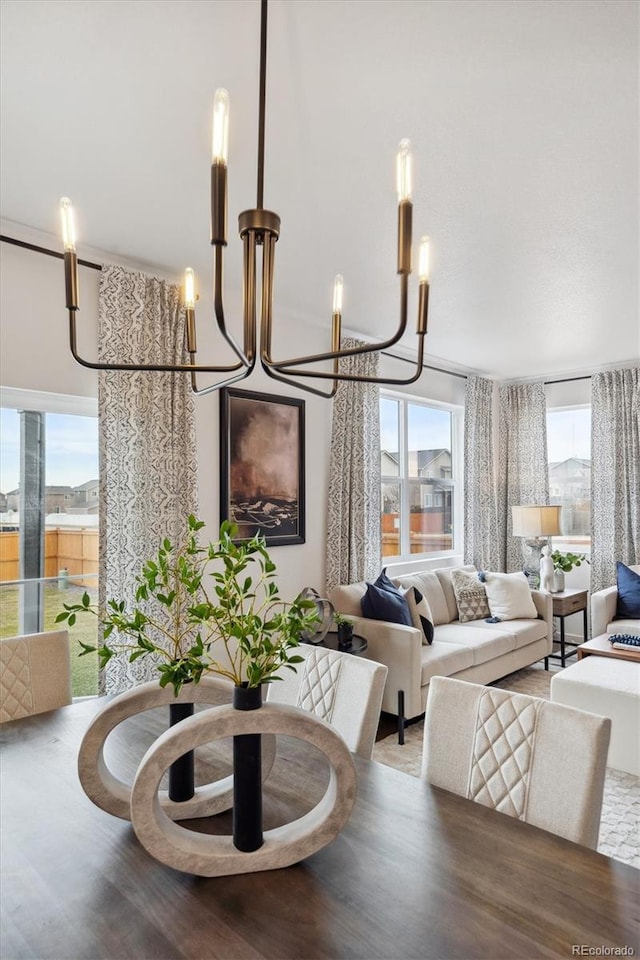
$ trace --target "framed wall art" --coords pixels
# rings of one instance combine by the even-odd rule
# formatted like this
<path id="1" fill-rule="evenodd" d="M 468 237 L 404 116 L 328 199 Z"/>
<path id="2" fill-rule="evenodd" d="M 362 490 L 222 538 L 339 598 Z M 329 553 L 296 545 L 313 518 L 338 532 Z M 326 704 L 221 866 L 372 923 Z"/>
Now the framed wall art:
<path id="1" fill-rule="evenodd" d="M 305 461 L 304 400 L 226 388 L 222 388 L 220 399 L 221 472 L 220 483 L 220 521 L 229 520 L 237 524 L 240 540 L 249 539 L 257 533 L 264 534 L 268 547 L 305 543 Z"/>

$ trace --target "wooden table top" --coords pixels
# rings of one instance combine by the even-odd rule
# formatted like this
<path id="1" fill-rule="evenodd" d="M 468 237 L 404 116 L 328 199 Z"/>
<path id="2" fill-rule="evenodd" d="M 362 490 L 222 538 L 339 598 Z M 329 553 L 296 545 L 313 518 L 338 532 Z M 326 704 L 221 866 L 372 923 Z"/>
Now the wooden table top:
<path id="1" fill-rule="evenodd" d="M 590 655 L 602 656 L 610 658 L 634 661 L 640 661 L 640 647 L 635 647 L 631 646 L 626 649 L 616 648 L 612 646 L 609 640 L 609 635 L 604 634 L 587 641 L 577 648 L 578 660 Z"/>
<path id="2" fill-rule="evenodd" d="M 210 879 L 181 874 L 155 861 L 139 844 L 130 825 L 95 808 L 83 793 L 76 772 L 78 745 L 98 702 L 84 701 L 51 713 L 2 724 L 2 927 L 0 955 L 7 960 L 99 958 L 209 958 L 227 960 L 351 958 L 493 958 L 572 957 L 572 947 L 639 947 L 640 871 L 434 787 L 391 768 L 356 758 L 359 794 L 349 823 L 332 844 L 299 864 L 279 871 Z M 306 745 L 283 737 L 265 795 L 265 827 L 271 827 L 310 807 L 326 784 L 325 758 Z M 126 774 L 167 721 L 157 710 L 124 723 L 108 741 L 108 761 L 116 773 Z M 198 761 L 198 777 L 222 776 L 221 762 L 208 754 Z M 228 814 L 192 824 L 212 832 L 230 832 Z"/>

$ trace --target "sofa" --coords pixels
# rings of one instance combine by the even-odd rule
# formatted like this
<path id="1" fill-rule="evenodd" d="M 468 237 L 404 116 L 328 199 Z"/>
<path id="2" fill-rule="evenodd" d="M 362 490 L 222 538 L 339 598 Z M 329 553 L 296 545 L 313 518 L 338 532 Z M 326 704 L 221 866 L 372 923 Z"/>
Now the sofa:
<path id="1" fill-rule="evenodd" d="M 461 623 L 451 577 L 453 569 L 475 573 L 475 567 L 469 565 L 458 568 L 442 568 L 395 578 L 393 582 L 401 589 L 414 585 L 426 599 L 432 615 L 434 629 L 432 644 L 426 643 L 423 631 L 413 626 L 362 617 L 362 599 L 368 590 L 365 582 L 337 586 L 330 591 L 329 597 L 337 612 L 353 619 L 355 632 L 368 640 L 366 656 L 387 666 L 388 672 L 381 710 L 397 715 L 401 743 L 405 721 L 419 717 L 425 712 L 429 683 L 433 676 L 445 676 L 486 684 L 548 656 L 553 643 L 552 598 L 548 593 L 530 591 L 539 618 L 511 620 L 489 623 L 482 619 Z"/>
<path id="2" fill-rule="evenodd" d="M 640 619 L 623 617 L 615 619 L 618 605 L 618 589 L 616 585 L 591 593 L 591 637 L 596 637 L 608 634 L 635 634 L 640 635 Z M 640 574 L 640 565 L 627 567 L 635 573 Z"/>

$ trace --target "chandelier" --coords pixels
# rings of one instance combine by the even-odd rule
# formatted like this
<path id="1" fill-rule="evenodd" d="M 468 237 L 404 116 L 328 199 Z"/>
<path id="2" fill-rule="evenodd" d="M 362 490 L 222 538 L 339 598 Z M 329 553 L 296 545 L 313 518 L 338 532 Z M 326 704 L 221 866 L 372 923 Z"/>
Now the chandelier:
<path id="1" fill-rule="evenodd" d="M 192 268 L 185 271 L 184 298 L 188 362 L 175 364 L 88 361 L 79 355 L 77 344 L 76 322 L 79 284 L 73 211 L 69 198 L 60 200 L 64 251 L 66 302 L 69 318 L 70 350 L 76 361 L 86 367 L 99 370 L 190 372 L 192 392 L 205 394 L 244 379 L 252 373 L 258 356 L 257 316 L 257 248 L 261 246 L 260 325 L 259 359 L 268 377 L 324 397 L 334 397 L 339 380 L 404 386 L 417 381 L 423 369 L 424 341 L 427 331 L 429 280 L 429 238 L 422 237 L 419 249 L 418 283 L 417 352 L 414 371 L 406 379 L 362 375 L 341 371 L 339 359 L 385 350 L 397 343 L 404 334 L 407 326 L 408 285 L 412 267 L 412 163 L 409 140 L 400 141 L 397 157 L 398 225 L 397 252 L 397 273 L 400 279 L 400 319 L 396 332 L 388 340 L 347 348 L 341 348 L 343 278 L 339 275 L 335 277 L 330 350 L 305 356 L 276 360 L 272 354 L 273 304 L 275 247 L 280 231 L 280 216 L 263 207 L 264 181 L 267 28 L 267 0 L 261 0 L 261 23 L 257 181 L 257 207 L 239 214 L 239 235 L 243 245 L 243 342 L 241 346 L 227 329 L 223 301 L 223 255 L 227 242 L 227 172 L 229 129 L 229 97 L 226 90 L 218 89 L 214 96 L 211 177 L 211 243 L 213 247 L 214 309 L 218 330 L 236 355 L 236 361 L 229 365 L 207 365 L 196 362 L 195 276 Z M 223 373 L 226 377 L 212 385 L 198 388 L 196 373 Z M 300 378 L 330 381 L 328 390 L 322 390 L 301 382 Z M 309 365 L 324 363 L 332 360 L 332 369 L 309 369 Z"/>

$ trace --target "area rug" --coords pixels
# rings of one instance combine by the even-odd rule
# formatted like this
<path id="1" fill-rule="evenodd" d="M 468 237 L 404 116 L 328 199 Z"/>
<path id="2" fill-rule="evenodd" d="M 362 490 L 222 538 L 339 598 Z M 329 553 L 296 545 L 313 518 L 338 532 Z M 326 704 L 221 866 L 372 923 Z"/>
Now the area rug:
<path id="1" fill-rule="evenodd" d="M 640 779 L 630 774 L 608 768 L 605 782 L 598 851 L 606 855 L 640 868 Z M 414 776 L 420 776 L 423 734 L 423 720 L 406 728 L 404 746 L 398 745 L 396 733 L 377 742 L 374 747 L 373 760 L 394 767 Z M 548 699 L 552 673 L 537 665 L 533 665 L 503 678 L 492 685 L 508 690 Z"/>

